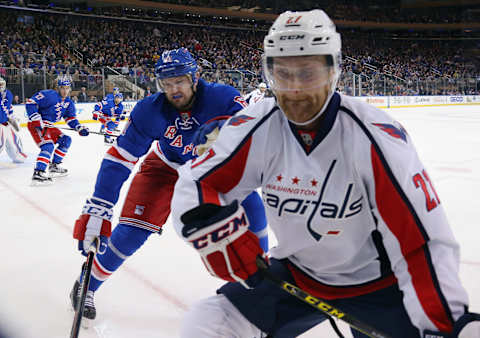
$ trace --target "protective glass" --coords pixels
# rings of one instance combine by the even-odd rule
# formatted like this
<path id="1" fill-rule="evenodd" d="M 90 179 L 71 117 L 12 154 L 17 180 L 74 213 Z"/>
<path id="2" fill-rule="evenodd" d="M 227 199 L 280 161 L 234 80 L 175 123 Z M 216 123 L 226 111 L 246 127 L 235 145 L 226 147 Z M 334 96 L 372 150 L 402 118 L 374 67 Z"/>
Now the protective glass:
<path id="1" fill-rule="evenodd" d="M 334 72 L 333 66 L 328 66 L 319 58 L 299 56 L 297 57 L 263 57 L 263 67 L 264 75 L 270 87 L 275 91 L 293 91 L 314 89 L 323 87 L 327 84 L 331 83 Z"/>

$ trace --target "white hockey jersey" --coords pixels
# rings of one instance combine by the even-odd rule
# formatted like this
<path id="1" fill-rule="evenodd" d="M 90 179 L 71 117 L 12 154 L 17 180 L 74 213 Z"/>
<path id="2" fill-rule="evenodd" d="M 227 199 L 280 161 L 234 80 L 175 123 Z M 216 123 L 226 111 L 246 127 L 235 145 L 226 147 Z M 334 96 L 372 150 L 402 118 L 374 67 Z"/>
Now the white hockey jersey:
<path id="1" fill-rule="evenodd" d="M 278 245 L 269 251 L 274 258 L 287 258 L 294 266 L 291 270 L 298 285 L 315 295 L 329 299 L 355 296 L 380 289 L 397 282 L 404 295 L 404 303 L 413 324 L 421 330 L 428 329 L 449 332 L 454 321 L 463 313 L 468 302 L 467 295 L 459 280 L 459 247 L 448 224 L 442 205 L 406 131 L 386 113 L 357 99 L 335 93 L 327 107 L 322 125 L 309 148 L 305 147 L 298 134 L 277 105 L 274 98 L 268 98 L 239 112 L 224 125 L 217 140 L 205 154 L 181 167 L 172 204 L 172 214 L 176 230 L 181 235 L 180 215 L 201 203 L 227 204 L 235 200 L 242 200 L 253 190 L 261 186 L 268 222 L 278 241 Z"/>
<path id="2" fill-rule="evenodd" d="M 245 96 L 244 95 L 244 99 L 249 105 L 256 103 L 264 98 L 265 94 L 265 92 L 263 92 L 259 89 L 256 89 L 254 90 Z"/>

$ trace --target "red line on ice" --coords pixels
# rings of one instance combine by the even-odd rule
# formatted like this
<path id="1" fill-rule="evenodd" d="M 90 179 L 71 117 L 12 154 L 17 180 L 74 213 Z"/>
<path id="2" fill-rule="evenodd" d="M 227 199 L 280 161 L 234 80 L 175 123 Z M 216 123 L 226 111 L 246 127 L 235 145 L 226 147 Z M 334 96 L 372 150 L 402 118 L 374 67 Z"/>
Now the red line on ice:
<path id="1" fill-rule="evenodd" d="M 156 285 L 152 282 L 133 269 L 125 265 L 124 270 L 136 279 L 155 292 L 167 300 L 181 309 L 185 311 L 188 309 L 188 306 L 178 298 L 162 288 Z M 72 231 L 72 226 L 68 225 L 61 220 L 50 213 L 35 202 L 30 199 L 20 192 L 2 180 L 0 180 L 0 184 L 5 187 L 20 198 L 29 204 L 29 205 L 40 213 L 48 217 L 55 223 L 61 226 L 61 228 L 71 233 Z"/>

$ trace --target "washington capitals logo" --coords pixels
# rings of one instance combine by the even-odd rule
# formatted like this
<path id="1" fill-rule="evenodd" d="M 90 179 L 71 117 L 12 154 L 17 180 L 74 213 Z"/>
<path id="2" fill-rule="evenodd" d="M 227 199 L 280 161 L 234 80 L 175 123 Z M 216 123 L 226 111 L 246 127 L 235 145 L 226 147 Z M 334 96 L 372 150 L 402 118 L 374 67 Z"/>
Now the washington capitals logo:
<path id="1" fill-rule="evenodd" d="M 371 123 L 374 125 L 378 127 L 385 132 L 391 136 L 395 138 L 400 139 L 407 143 L 407 139 L 406 137 L 407 133 L 405 129 L 401 126 L 399 128 L 391 124 L 375 123 Z"/>
<path id="2" fill-rule="evenodd" d="M 229 120 L 228 125 L 237 126 L 247 122 L 248 121 L 253 119 L 255 118 L 245 115 L 237 115 L 239 116 L 234 116 Z"/>

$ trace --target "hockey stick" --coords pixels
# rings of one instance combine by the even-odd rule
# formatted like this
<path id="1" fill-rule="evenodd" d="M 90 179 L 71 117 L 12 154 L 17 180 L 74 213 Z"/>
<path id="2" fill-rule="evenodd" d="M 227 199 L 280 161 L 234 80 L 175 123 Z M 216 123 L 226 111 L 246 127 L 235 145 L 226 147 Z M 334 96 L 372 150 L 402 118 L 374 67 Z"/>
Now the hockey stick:
<path id="1" fill-rule="evenodd" d="M 82 320 L 85 302 L 86 296 L 90 282 L 91 272 L 95 255 L 98 249 L 99 239 L 95 238 L 88 250 L 87 258 L 84 267 L 83 274 L 83 278 L 82 282 L 80 286 L 81 293 L 80 298 L 76 304 L 75 313 L 70 335 L 70 338 L 78 338 Z"/>
<path id="2" fill-rule="evenodd" d="M 310 305 L 330 317 L 334 317 L 343 321 L 355 329 L 370 337 L 377 338 L 389 338 L 391 337 L 377 330 L 335 307 L 320 299 L 309 294 L 296 286 L 285 281 L 279 278 L 270 272 L 266 263 L 261 256 L 257 256 L 256 263 L 263 277 L 272 282 L 280 288 L 304 302 Z"/>
<path id="3" fill-rule="evenodd" d="M 97 132 L 89 130 L 89 133 L 94 134 L 106 136 L 117 137 L 120 135 L 112 134 L 108 134 L 100 132 Z M 55 128 L 62 129 L 60 130 L 65 130 L 76 131 L 76 130 L 72 128 L 62 127 L 55 126 Z"/>

